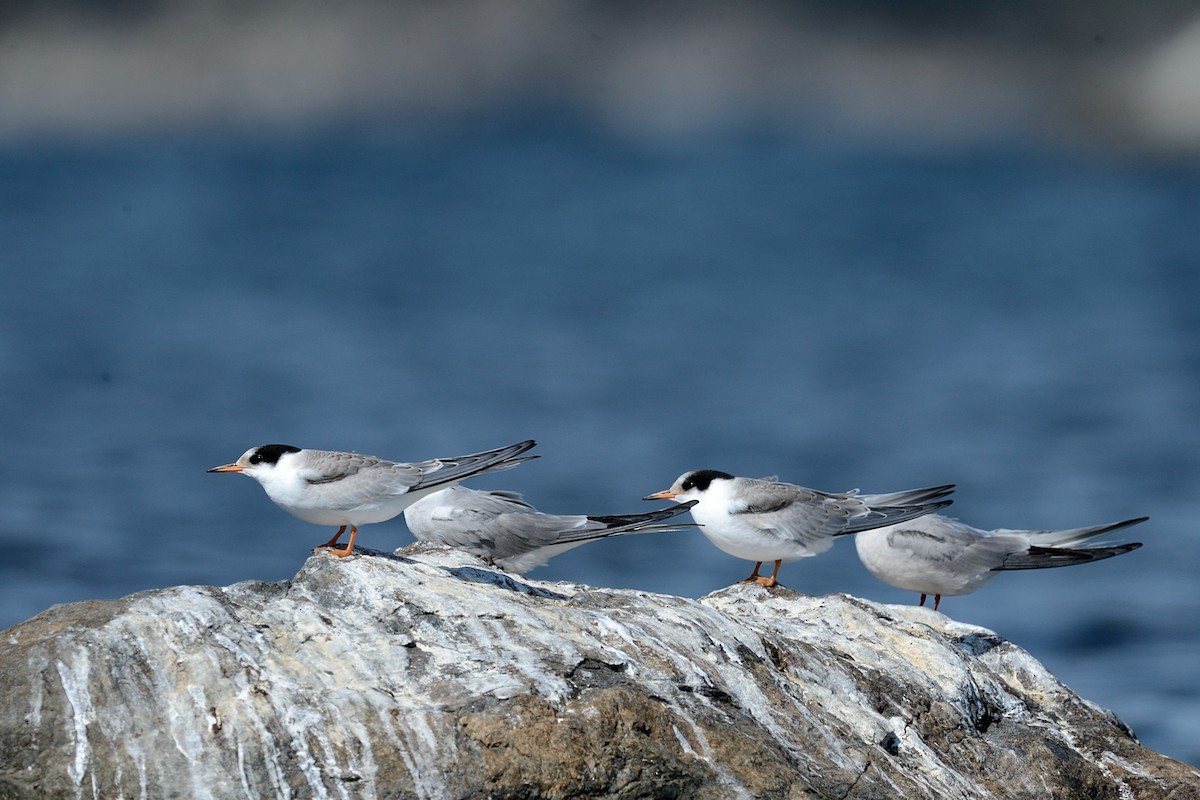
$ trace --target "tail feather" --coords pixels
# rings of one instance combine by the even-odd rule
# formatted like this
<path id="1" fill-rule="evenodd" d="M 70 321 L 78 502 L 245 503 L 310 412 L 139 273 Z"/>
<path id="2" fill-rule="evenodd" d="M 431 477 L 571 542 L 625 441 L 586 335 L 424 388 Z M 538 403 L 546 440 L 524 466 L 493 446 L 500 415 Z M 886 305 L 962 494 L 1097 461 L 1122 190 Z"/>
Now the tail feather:
<path id="1" fill-rule="evenodd" d="M 1014 531 L 1000 530 L 995 533 L 1019 533 L 1024 535 L 1039 546 L 1050 547 L 1071 548 L 1086 541 L 1104 534 L 1124 529 L 1149 520 L 1147 516 L 1143 516 L 1112 523 L 1101 525 L 1061 530 L 1027 531 Z"/>
<path id="2" fill-rule="evenodd" d="M 993 571 L 1052 568 L 1102 560 L 1132 551 L 1142 546 L 1140 542 L 1119 545 L 1087 548 L 1060 548 L 1032 546 L 1026 552 L 1010 555 L 1001 566 L 994 568 Z"/>

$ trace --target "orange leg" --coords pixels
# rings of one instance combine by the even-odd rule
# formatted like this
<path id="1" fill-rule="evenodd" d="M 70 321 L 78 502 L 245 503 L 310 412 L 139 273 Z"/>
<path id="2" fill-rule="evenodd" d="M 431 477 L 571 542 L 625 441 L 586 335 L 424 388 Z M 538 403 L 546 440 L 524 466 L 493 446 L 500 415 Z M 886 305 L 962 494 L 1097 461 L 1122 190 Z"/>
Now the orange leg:
<path id="1" fill-rule="evenodd" d="M 769 578 L 755 577 L 754 580 L 758 583 L 766 587 L 774 587 L 777 583 L 777 575 L 780 569 L 783 560 L 776 560 L 774 570 L 772 574 Z"/>
<path id="2" fill-rule="evenodd" d="M 336 546 L 340 537 L 346 530 L 347 526 L 343 525 L 337 531 L 330 540 L 323 544 L 313 548 L 314 553 L 321 548 L 332 547 Z"/>
<path id="3" fill-rule="evenodd" d="M 344 548 L 340 549 L 331 549 L 329 552 L 333 555 L 339 557 L 345 557 L 351 554 L 353 550 L 354 544 L 357 534 L 357 527 L 351 524 L 349 539 Z"/>
<path id="4" fill-rule="evenodd" d="M 762 562 L 756 562 L 754 569 L 752 573 L 748 578 L 741 581 L 738 583 L 751 583 L 756 582 L 759 578 L 759 569 L 761 568 Z"/>
<path id="5" fill-rule="evenodd" d="M 358 539 L 359 533 L 358 525 L 350 525 L 350 541 L 346 542 L 346 547 L 339 549 L 331 549 L 330 554 L 334 555 L 338 558 L 346 558 L 350 553 L 354 552 L 354 540 Z M 337 545 L 337 540 L 341 538 L 343 533 L 346 533 L 346 525 L 342 525 L 332 539 L 322 545 L 312 548 L 312 552 L 315 553 L 320 549 Z"/>

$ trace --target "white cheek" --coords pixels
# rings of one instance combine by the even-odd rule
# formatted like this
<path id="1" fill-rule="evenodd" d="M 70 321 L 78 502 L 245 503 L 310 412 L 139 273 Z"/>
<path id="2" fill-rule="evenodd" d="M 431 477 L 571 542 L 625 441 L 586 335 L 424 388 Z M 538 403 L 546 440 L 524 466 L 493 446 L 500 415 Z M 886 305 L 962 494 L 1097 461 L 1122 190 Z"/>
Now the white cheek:
<path id="1" fill-rule="evenodd" d="M 287 491 L 289 483 L 284 475 L 280 474 L 278 470 L 274 469 L 257 469 L 246 473 L 260 483 L 270 496 L 274 497 L 282 495 Z"/>
<path id="2" fill-rule="evenodd" d="M 712 526 L 728 519 L 728 515 L 723 513 L 724 504 L 719 504 L 711 501 L 707 502 L 702 501 L 690 509 L 691 514 L 697 523 Z"/>

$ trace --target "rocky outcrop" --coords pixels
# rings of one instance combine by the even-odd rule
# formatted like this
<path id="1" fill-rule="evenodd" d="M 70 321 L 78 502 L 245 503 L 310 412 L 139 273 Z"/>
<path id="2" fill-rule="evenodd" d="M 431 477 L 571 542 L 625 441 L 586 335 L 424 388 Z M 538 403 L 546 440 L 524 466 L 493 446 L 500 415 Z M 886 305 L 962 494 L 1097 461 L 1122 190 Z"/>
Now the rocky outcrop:
<path id="1" fill-rule="evenodd" d="M 845 596 L 809 597 L 781 587 L 733 586 L 698 600 L 514 578 L 456 551 L 415 546 L 392 556 L 370 553 L 343 559 L 315 556 L 288 582 L 162 589 L 117 600 L 58 606 L 0 635 L 0 798 L 840 798 L 859 797 L 1200 798 L 1200 771 L 1147 750 L 1114 715 L 1075 696 L 1027 653 L 991 633 L 919 607 L 880 605 Z"/>

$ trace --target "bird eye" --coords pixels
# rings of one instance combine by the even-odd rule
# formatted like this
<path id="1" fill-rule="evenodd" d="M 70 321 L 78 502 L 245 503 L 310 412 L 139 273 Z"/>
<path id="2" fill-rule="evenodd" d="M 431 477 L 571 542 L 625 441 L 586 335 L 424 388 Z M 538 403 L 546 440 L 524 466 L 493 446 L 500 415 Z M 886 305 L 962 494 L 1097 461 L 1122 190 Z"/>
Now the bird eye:
<path id="1" fill-rule="evenodd" d="M 257 452 L 250 456 L 248 460 L 250 464 L 261 464 L 264 460 L 264 456 L 260 453 Z"/>

